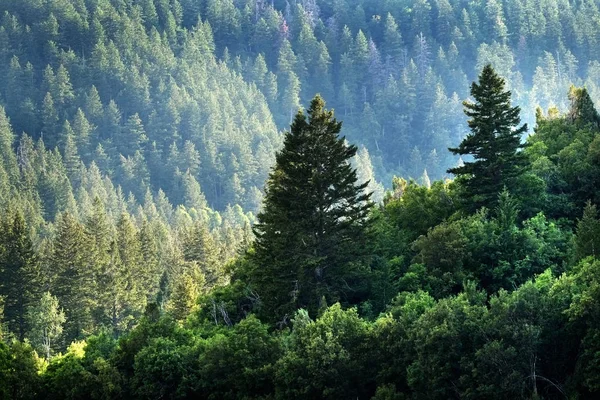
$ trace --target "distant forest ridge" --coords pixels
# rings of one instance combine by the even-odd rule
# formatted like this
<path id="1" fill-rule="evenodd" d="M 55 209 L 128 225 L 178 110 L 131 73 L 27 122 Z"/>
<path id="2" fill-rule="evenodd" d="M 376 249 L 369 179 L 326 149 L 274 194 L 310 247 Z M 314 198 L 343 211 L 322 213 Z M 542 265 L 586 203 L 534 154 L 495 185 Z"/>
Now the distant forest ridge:
<path id="1" fill-rule="evenodd" d="M 81 180 L 73 175 L 93 165 L 138 204 L 161 189 L 173 204 L 198 209 L 209 207 L 219 210 L 238 204 L 246 211 L 257 211 L 262 201 L 262 190 L 275 150 L 281 147 L 281 130 L 288 126 L 297 109 L 319 92 L 344 120 L 344 136 L 362 146 L 355 161 L 362 178 L 372 180 L 371 190 L 382 196 L 381 182 L 389 184 L 394 176 L 444 178 L 446 169 L 460 161 L 445 149 L 457 145 L 467 132 L 460 103 L 468 96 L 469 84 L 486 63 L 491 63 L 513 91 L 513 100 L 524 109 L 524 119 L 532 123 L 535 107 L 567 109 L 569 85 L 586 86 L 593 101 L 600 101 L 600 14 L 598 1 L 513 0 L 507 1 L 273 0 L 26 0 L 0 3 L 0 73 L 5 77 L 0 84 L 0 97 L 17 136 L 25 132 L 35 141 L 42 137 L 47 150 L 58 148 L 64 160 L 74 151 L 82 163 L 74 162 L 68 174 L 76 194 L 81 188 Z M 45 203 L 47 217 L 52 218 L 61 207 Z"/>

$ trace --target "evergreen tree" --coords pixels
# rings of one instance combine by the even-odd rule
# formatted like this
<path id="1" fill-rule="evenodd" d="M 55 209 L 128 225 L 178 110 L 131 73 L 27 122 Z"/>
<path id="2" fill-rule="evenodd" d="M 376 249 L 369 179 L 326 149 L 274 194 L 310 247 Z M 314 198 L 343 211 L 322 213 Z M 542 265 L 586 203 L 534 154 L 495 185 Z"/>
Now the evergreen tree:
<path id="1" fill-rule="evenodd" d="M 577 224 L 577 234 L 575 242 L 575 250 L 577 259 L 581 259 L 590 256 L 597 257 L 600 251 L 600 223 L 596 206 L 588 202 L 584 208 L 582 217 Z"/>
<path id="2" fill-rule="evenodd" d="M 88 116 L 93 124 L 97 125 L 102 123 L 102 118 L 104 114 L 104 110 L 98 91 L 93 84 L 88 93 L 85 94 L 83 99 L 85 115 Z"/>
<path id="3" fill-rule="evenodd" d="M 464 101 L 465 115 L 471 118 L 468 122 L 471 133 L 462 141 L 458 147 L 449 149 L 453 154 L 473 156 L 474 161 L 465 161 L 464 165 L 449 169 L 448 172 L 454 174 L 458 177 L 468 209 L 477 209 L 484 206 L 491 210 L 497 201 L 498 195 L 505 187 L 513 194 L 518 194 L 518 179 L 525 171 L 527 161 L 522 151 L 521 135 L 527 131 L 527 124 L 518 127 L 520 120 L 520 108 L 511 106 L 511 91 L 504 91 L 505 83 L 504 79 L 497 75 L 493 68 L 489 64 L 484 67 L 478 82 L 471 85 L 471 94 L 476 102 Z"/>
<path id="4" fill-rule="evenodd" d="M 276 164 L 267 182 L 264 209 L 258 216 L 258 223 L 255 228 L 256 239 L 254 259 L 256 266 L 251 278 L 263 302 L 267 315 L 271 318 L 278 319 L 290 314 L 295 308 L 306 307 L 312 312 L 316 311 L 323 295 L 329 303 L 340 299 L 351 302 L 356 276 L 351 264 L 360 261 L 366 250 L 367 215 L 371 207 L 370 194 L 365 192 L 368 182 L 357 184 L 357 174 L 350 164 L 358 149 L 354 146 L 346 144 L 345 138 L 339 136 L 341 125 L 334 117 L 333 112 L 325 109 L 325 104 L 321 96 L 315 96 L 306 115 L 302 111 L 297 114 L 289 132 L 285 136 L 283 149 L 276 155 Z"/>
<path id="5" fill-rule="evenodd" d="M 116 229 L 118 260 L 113 264 L 112 277 L 114 287 L 110 289 L 112 296 L 111 301 L 111 323 L 114 333 L 118 335 L 129 328 L 135 317 L 140 316 L 147 302 L 146 293 L 150 265 L 145 265 L 138 232 L 129 215 L 124 212 L 117 223 Z"/>
<path id="6" fill-rule="evenodd" d="M 585 126 L 585 125 L 590 124 L 595 128 L 600 129 L 600 116 L 596 110 L 594 104 L 587 91 L 586 88 L 578 88 L 571 86 L 569 93 L 569 98 L 571 101 L 571 105 L 569 113 L 569 116 L 572 122 Z"/>
<path id="7" fill-rule="evenodd" d="M 82 338 L 85 334 L 89 334 L 92 326 L 91 311 L 94 305 L 93 300 L 94 295 L 93 274 L 90 261 L 86 256 L 86 240 L 83 226 L 70 213 L 63 213 L 57 223 L 57 232 L 53 242 L 53 249 L 50 261 L 52 270 L 55 274 L 52 280 L 52 288 L 64 309 L 67 320 L 65 327 L 65 338 L 67 343 L 75 339 Z"/>
<path id="8" fill-rule="evenodd" d="M 183 251 L 185 261 L 196 262 L 199 268 L 201 273 L 205 276 L 206 284 L 210 287 L 221 285 L 225 282 L 224 272 L 220 268 L 219 250 L 208 228 L 202 222 L 197 222 L 192 229 L 187 232 L 183 242 Z"/>
<path id="9" fill-rule="evenodd" d="M 64 129 L 63 127 L 64 143 L 62 144 L 63 156 L 63 163 L 66 170 L 67 174 L 70 179 L 72 183 L 75 187 L 77 183 L 76 176 L 77 172 L 80 168 L 81 160 L 78 153 L 78 149 L 75 140 L 74 133 L 69 122 L 65 119 Z"/>
<path id="10" fill-rule="evenodd" d="M 91 156 L 91 150 L 90 145 L 91 137 L 95 128 L 92 124 L 90 124 L 81 108 L 78 108 L 72 123 L 72 128 L 75 135 L 75 139 L 77 147 L 84 160 L 90 160 Z"/>
<path id="11" fill-rule="evenodd" d="M 167 311 L 177 320 L 183 320 L 197 307 L 197 299 L 200 293 L 199 287 L 203 284 L 202 279 L 194 279 L 191 275 L 184 273 L 176 279 L 173 285 L 173 290 L 167 304 Z M 201 277 L 202 275 L 194 274 Z M 201 281 L 199 285 L 198 280 Z"/>
<path id="12" fill-rule="evenodd" d="M 57 140 L 54 136 L 58 130 L 58 124 L 59 118 L 58 113 L 55 107 L 54 101 L 49 91 L 45 96 L 42 104 L 42 108 L 41 112 L 42 116 L 42 137 L 49 146 L 51 148 L 57 144 Z"/>
<path id="13" fill-rule="evenodd" d="M 0 106 L 0 153 L 1 159 L 0 163 L 2 166 L 4 171 L 14 183 L 18 173 L 18 168 L 17 159 L 13 150 L 14 140 L 15 142 L 15 136 L 11 127 L 9 119 L 5 112 L 4 108 Z"/>
<path id="14" fill-rule="evenodd" d="M 116 137 L 114 141 L 120 153 L 126 156 L 132 155 L 137 151 L 141 149 L 141 145 L 147 141 L 146 133 L 139 115 L 137 113 L 129 117 L 122 131 L 118 137 Z"/>
<path id="15" fill-rule="evenodd" d="M 7 323 L 9 331 L 13 332 L 22 341 L 27 330 L 26 311 L 37 298 L 40 284 L 38 262 L 33 250 L 27 227 L 22 212 L 12 212 L 2 223 L 2 231 L 0 235 L 0 295 L 4 300 L 4 319 Z"/>
<path id="16" fill-rule="evenodd" d="M 65 67 L 61 64 L 57 70 L 55 77 L 52 84 L 51 91 L 52 96 L 57 106 L 64 107 L 68 105 L 75 97 L 68 72 Z"/>
<path id="17" fill-rule="evenodd" d="M 107 288 L 107 276 L 110 272 L 111 261 L 112 261 L 111 252 L 114 240 L 114 231 L 111 225 L 102 202 L 99 197 L 95 197 L 92 202 L 91 209 L 88 216 L 85 221 L 84 226 L 86 245 L 86 258 L 89 260 L 93 270 L 94 280 L 96 284 L 97 291 L 94 292 L 94 296 L 97 307 L 95 314 L 95 319 L 101 321 L 106 312 L 102 311 L 107 308 L 106 293 L 112 293 L 113 286 Z"/>
<path id="18" fill-rule="evenodd" d="M 393 61 L 397 61 L 401 58 L 403 44 L 401 35 L 398 29 L 398 26 L 393 16 L 389 12 L 386 17 L 385 22 L 383 37 L 383 41 L 385 50 L 385 56 L 390 57 Z"/>

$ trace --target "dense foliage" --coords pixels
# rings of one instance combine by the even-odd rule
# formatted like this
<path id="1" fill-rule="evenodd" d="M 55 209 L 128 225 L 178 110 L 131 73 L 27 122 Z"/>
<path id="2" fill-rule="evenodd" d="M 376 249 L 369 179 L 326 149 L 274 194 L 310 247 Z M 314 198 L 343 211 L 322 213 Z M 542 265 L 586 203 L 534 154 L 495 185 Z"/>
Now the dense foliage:
<path id="1" fill-rule="evenodd" d="M 24 0 L 0 2 L 0 243 L 0 399 L 75 399 L 278 398 L 441 399 L 455 398 L 594 399 L 600 395 L 600 180 L 600 116 L 595 105 L 600 98 L 599 5 L 595 0 L 500 1 L 424 0 Z M 392 186 L 386 194 L 374 177 L 376 173 Z M 528 138 L 522 120 L 536 126 Z"/>
<path id="2" fill-rule="evenodd" d="M 324 109 L 324 101 L 318 95 L 311 103 L 306 116 L 301 112 L 296 115 L 289 134 L 285 138 L 283 149 L 277 154 L 275 166 L 267 183 L 264 209 L 258 216 L 258 222 L 255 227 L 256 238 L 251 259 L 256 268 L 249 272 L 249 281 L 261 295 L 267 312 L 277 318 L 287 318 L 295 309 L 304 308 L 314 312 L 322 301 L 337 301 L 341 297 L 354 297 L 344 289 L 355 285 L 354 281 L 366 278 L 364 274 L 350 272 L 349 263 L 357 264 L 369 254 L 367 233 L 371 193 L 365 192 L 369 182 L 357 182 L 356 170 L 351 166 L 350 161 L 357 151 L 356 147 L 347 145 L 344 138 L 338 137 L 342 124 L 333 117 L 333 112 Z"/>
<path id="3" fill-rule="evenodd" d="M 359 183 L 348 159 L 357 150 L 339 138 L 340 126 L 317 96 L 306 115 L 298 113 L 267 186 L 267 203 L 259 219 L 257 244 L 230 265 L 231 283 L 218 282 L 228 275 L 217 268 L 222 262 L 204 226 L 193 224 L 180 234 L 183 245 L 182 268 L 164 304 L 164 282 L 149 268 L 148 250 L 158 248 L 145 242 L 146 219 L 139 232 L 126 213 L 112 227 L 100 202 L 96 200 L 86 223 L 81 224 L 69 213 L 60 214 L 56 236 L 38 261 L 19 211 L 7 219 L 2 240 L 4 313 L 9 330 L 17 337 L 25 331 L 26 342 L 8 339 L 0 348 L 2 397 L 11 399 L 200 398 L 372 398 L 376 399 L 519 398 L 596 398 L 600 390 L 598 361 L 600 263 L 595 256 L 600 242 L 600 220 L 593 200 L 582 204 L 581 197 L 595 198 L 595 186 L 564 185 L 559 195 L 554 188 L 571 174 L 575 156 L 582 171 L 596 170 L 598 161 L 593 155 L 600 129 L 586 90 L 573 88 L 571 110 L 562 116 L 552 109 L 548 117 L 539 112 L 537 129 L 523 152 L 527 168 L 546 189 L 536 201 L 541 210 L 531 217 L 520 210 L 528 198 L 516 198 L 505 189 L 498 192 L 495 208 L 470 212 L 463 207 L 464 182 L 436 182 L 427 187 L 397 178 L 383 205 L 372 210 L 362 234 L 369 238 L 369 256 L 338 264 L 334 253 L 320 254 L 302 240 L 289 248 L 295 237 L 310 239 L 300 218 L 316 217 L 319 209 L 301 208 L 298 198 L 318 199 L 315 190 L 326 186 L 328 195 L 345 193 L 349 196 L 330 205 L 348 202 L 348 208 L 325 207 L 322 218 L 329 221 L 343 211 L 349 213 L 336 222 L 350 228 L 370 206 L 367 195 L 358 195 L 367 185 Z M 327 273 L 346 281 L 345 291 L 355 291 L 354 296 L 340 296 L 335 285 L 321 285 L 313 271 L 321 266 L 333 268 Z M 298 290 L 296 303 L 286 297 L 289 281 L 277 279 L 279 268 L 293 268 L 298 278 L 307 277 Z M 346 237 L 334 226 L 319 232 L 328 236 L 329 251 L 345 249 Z M 154 284 L 156 295 L 136 295 Z M 363 282 L 350 280 L 359 266 Z M 56 274 L 44 272 L 48 265 L 60 266 Z M 24 329 L 20 312 L 26 304 L 27 312 Z M 115 236 L 102 236 L 104 229 L 115 229 Z M 272 248 L 279 257 L 269 258 L 265 252 Z M 320 151 L 303 151 L 320 142 Z M 274 274 L 268 287 L 264 287 L 268 274 Z M 56 353 L 74 338 L 67 351 Z M 341 178 L 320 186 L 324 179 Z M 327 299 L 341 300 L 328 307 Z M 293 317 L 282 318 L 282 308 Z M 521 180 L 523 191 L 531 181 Z M 40 287 L 35 279 L 48 279 Z M 54 294 L 40 292 L 49 286 Z"/>

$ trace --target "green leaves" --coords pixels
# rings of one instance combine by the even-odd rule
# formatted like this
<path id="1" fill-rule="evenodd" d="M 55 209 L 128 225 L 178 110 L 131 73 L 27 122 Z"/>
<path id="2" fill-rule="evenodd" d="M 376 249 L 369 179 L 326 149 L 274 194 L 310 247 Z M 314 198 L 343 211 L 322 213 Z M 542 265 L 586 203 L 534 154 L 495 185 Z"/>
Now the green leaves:
<path id="1" fill-rule="evenodd" d="M 59 303 L 57 298 L 46 291 L 42 296 L 38 303 L 32 307 L 27 316 L 31 328 L 27 336 L 49 361 L 58 340 L 61 336 L 63 332 L 63 325 L 66 320 L 65 314 L 59 307 Z"/>

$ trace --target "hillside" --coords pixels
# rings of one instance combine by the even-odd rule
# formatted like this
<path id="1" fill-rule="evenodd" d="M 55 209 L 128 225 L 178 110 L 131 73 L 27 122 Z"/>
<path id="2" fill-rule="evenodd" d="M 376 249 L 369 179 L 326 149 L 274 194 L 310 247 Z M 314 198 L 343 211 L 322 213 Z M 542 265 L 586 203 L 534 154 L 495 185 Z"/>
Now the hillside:
<path id="1" fill-rule="evenodd" d="M 597 399 L 600 395 L 600 113 L 600 3 L 595 0 L 19 0 L 0 3 L 0 399 L 265 399 Z"/>
<path id="2" fill-rule="evenodd" d="M 141 202 L 147 189 L 156 194 L 161 188 L 174 204 L 185 204 L 186 182 L 196 179 L 209 206 L 218 210 L 237 204 L 252 212 L 260 207 L 262 186 L 281 140 L 277 132 L 286 128 L 296 110 L 319 92 L 344 119 L 346 137 L 366 148 L 363 170 L 369 171 L 372 162 L 378 180 L 387 186 L 394 175 L 420 179 L 425 169 L 434 180 L 446 176 L 445 170 L 459 161 L 445 150 L 459 142 L 466 133 L 461 113 L 461 101 L 467 97 L 469 84 L 486 62 L 492 62 L 513 90 L 515 100 L 525 112 L 524 119 L 532 124 L 536 105 L 546 109 L 553 104 L 566 111 L 569 84 L 586 85 L 593 100 L 600 101 L 600 56 L 598 52 L 598 5 L 591 1 L 506 1 L 478 2 L 444 1 L 393 2 L 385 1 L 215 1 L 82 1 L 11 1 L 0 4 L 2 40 L 0 70 L 6 78 L 0 86 L 3 103 L 17 136 L 25 132 L 35 140 L 42 137 L 48 150 L 58 146 L 64 156 L 69 121 L 76 150 L 87 168 L 92 161 L 118 186 Z M 143 179 L 132 179 L 130 170 L 146 171 Z"/>

